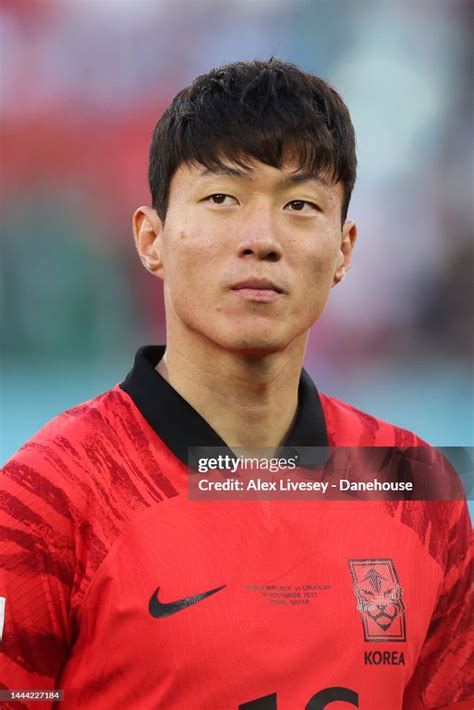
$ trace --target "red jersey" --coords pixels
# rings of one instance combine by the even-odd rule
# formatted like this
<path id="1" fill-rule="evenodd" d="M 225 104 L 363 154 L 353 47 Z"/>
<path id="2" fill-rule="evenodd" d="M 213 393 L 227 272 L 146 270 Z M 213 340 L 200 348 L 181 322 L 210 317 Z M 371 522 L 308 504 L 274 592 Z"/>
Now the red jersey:
<path id="1" fill-rule="evenodd" d="M 164 348 L 151 347 L 140 350 L 126 382 L 54 419 L 12 457 L 2 473 L 0 535 L 0 688 L 6 690 L 64 690 L 61 708 L 83 710 L 134 708 L 140 710 L 346 710 L 427 710 L 474 707 L 472 668 L 470 520 L 463 501 L 259 501 L 195 501 L 187 497 L 187 447 L 226 445 L 211 427 L 155 370 Z M 286 446 L 423 446 L 418 437 L 319 393 L 304 371 L 300 382 L 298 411 Z M 25 694 L 18 701 L 1 707 L 51 707 L 52 700 L 30 704 Z"/>

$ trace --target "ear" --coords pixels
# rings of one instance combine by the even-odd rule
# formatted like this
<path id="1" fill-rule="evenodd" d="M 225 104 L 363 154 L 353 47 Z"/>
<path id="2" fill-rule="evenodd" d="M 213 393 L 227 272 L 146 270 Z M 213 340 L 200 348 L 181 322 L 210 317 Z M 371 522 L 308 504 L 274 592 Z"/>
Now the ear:
<path id="1" fill-rule="evenodd" d="M 132 225 L 135 243 L 139 256 L 145 268 L 150 272 L 158 277 L 163 278 L 163 266 L 161 252 L 161 238 L 163 229 L 161 221 L 156 211 L 148 206 L 141 206 L 134 212 Z"/>
<path id="2" fill-rule="evenodd" d="M 351 220 L 347 220 L 344 224 L 342 230 L 340 251 L 338 257 L 338 264 L 335 272 L 332 286 L 333 286 L 341 282 L 344 278 L 347 272 L 351 268 L 352 260 L 352 254 L 357 238 L 357 229 L 355 221 Z"/>

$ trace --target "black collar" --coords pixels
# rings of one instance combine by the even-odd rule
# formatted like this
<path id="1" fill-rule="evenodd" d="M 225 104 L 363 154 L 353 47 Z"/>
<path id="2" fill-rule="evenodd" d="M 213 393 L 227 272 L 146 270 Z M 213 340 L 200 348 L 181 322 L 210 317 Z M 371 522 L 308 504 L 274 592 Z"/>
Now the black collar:
<path id="1" fill-rule="evenodd" d="M 170 450 L 184 463 L 188 463 L 188 447 L 226 447 L 227 445 L 198 412 L 154 369 L 165 353 L 165 346 L 144 346 L 137 351 L 133 368 L 121 384 L 121 389 L 128 393 L 143 416 Z M 294 424 L 283 446 L 288 447 L 328 447 L 328 439 L 322 407 L 316 387 L 307 373 L 302 369 L 298 393 L 298 408 Z"/>

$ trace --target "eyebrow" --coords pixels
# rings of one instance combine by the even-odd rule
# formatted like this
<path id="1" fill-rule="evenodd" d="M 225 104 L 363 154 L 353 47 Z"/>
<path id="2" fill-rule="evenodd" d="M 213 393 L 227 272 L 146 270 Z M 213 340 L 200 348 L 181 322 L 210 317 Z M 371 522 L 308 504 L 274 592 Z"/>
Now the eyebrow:
<path id="1" fill-rule="evenodd" d="M 312 172 L 307 172 L 301 173 L 300 172 L 286 176 L 281 179 L 282 184 L 296 185 L 307 182 L 312 182 L 317 184 L 321 186 L 328 187 L 330 186 L 330 182 L 320 175 Z"/>
<path id="2" fill-rule="evenodd" d="M 313 182 L 320 186 L 326 187 L 330 187 L 330 182 L 321 176 L 315 173 L 306 171 L 308 172 L 298 172 L 281 177 L 280 182 L 281 186 L 297 185 L 308 182 Z M 247 171 L 229 166 L 217 166 L 214 168 L 205 168 L 200 172 L 200 176 L 205 177 L 219 175 L 249 179 Z"/>
<path id="3" fill-rule="evenodd" d="M 248 177 L 244 171 L 228 166 L 217 166 L 213 168 L 205 168 L 200 171 L 200 176 L 204 177 L 218 175 L 224 175 L 234 177 Z"/>

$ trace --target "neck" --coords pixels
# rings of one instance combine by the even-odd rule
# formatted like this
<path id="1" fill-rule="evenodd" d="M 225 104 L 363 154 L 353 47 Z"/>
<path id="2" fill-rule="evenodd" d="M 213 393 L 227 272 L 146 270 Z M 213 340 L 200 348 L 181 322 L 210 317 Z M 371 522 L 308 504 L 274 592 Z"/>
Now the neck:
<path id="1" fill-rule="evenodd" d="M 165 356 L 156 368 L 169 383 L 209 424 L 230 447 L 266 447 L 274 449 L 283 443 L 293 423 L 298 403 L 298 387 L 306 343 L 306 334 L 297 339 L 285 350 L 261 356 L 254 355 L 250 356 L 228 351 L 207 340 L 191 336 L 185 341 L 174 339 L 169 332 Z"/>

